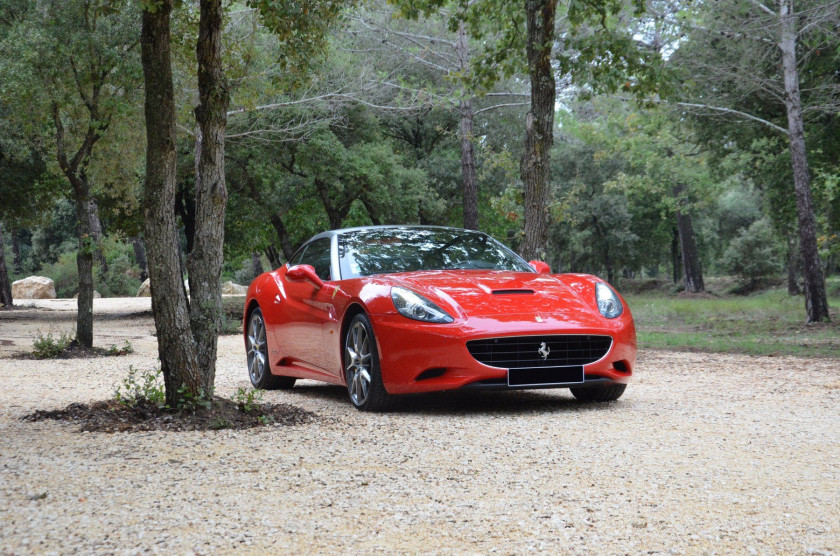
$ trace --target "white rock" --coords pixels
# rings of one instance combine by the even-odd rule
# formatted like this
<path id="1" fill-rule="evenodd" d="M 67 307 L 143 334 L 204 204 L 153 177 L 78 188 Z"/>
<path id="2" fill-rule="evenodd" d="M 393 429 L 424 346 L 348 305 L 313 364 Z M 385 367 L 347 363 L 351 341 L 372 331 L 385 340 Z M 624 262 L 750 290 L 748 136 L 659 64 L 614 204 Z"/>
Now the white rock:
<path id="1" fill-rule="evenodd" d="M 150 286 L 150 280 L 148 277 L 140 286 L 137 293 L 137 297 L 151 297 Z"/>
<path id="2" fill-rule="evenodd" d="M 150 284 L 150 278 L 147 278 L 141 285 L 138 290 L 136 297 L 151 297 Z M 184 280 L 184 285 L 187 293 L 189 293 L 189 285 L 188 280 Z"/>
<path id="3" fill-rule="evenodd" d="M 243 295 L 247 294 L 248 287 L 243 285 L 237 284 L 231 281 L 226 281 L 222 286 L 222 295 Z"/>
<path id="4" fill-rule="evenodd" d="M 56 299 L 56 294 L 54 281 L 48 277 L 38 276 L 31 276 L 12 283 L 12 295 L 14 299 Z"/>

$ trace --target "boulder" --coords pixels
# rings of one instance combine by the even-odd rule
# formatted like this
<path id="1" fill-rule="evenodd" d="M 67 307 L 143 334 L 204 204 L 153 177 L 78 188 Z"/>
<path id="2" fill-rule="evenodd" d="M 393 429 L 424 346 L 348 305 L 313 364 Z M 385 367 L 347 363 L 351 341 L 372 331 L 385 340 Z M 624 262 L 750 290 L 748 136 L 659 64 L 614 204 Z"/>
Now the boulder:
<path id="1" fill-rule="evenodd" d="M 137 293 L 137 297 L 151 297 L 150 284 L 150 280 L 148 277 L 140 286 Z M 187 293 L 189 293 L 189 285 L 188 280 L 184 280 L 184 285 Z"/>
<path id="2" fill-rule="evenodd" d="M 101 298 L 101 294 L 97 291 L 94 290 L 93 294 L 93 298 L 96 299 L 97 299 Z M 74 294 L 73 298 L 76 299 L 78 298 L 78 293 Z"/>
<path id="3" fill-rule="evenodd" d="M 248 287 L 243 285 L 237 284 L 231 281 L 223 282 L 222 289 L 222 295 L 243 295 L 247 294 Z"/>
<path id="4" fill-rule="evenodd" d="M 137 297 L 151 297 L 150 286 L 150 280 L 148 277 L 140 286 L 137 293 Z"/>
<path id="5" fill-rule="evenodd" d="M 56 299 L 55 285 L 53 280 L 47 277 L 39 276 L 31 276 L 12 283 L 12 295 L 14 299 Z"/>

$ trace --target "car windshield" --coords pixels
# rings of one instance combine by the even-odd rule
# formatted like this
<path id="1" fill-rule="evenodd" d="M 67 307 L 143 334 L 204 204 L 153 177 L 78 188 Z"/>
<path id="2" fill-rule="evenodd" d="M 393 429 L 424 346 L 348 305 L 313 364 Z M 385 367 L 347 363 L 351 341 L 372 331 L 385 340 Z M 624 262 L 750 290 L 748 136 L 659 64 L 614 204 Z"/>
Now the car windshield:
<path id="1" fill-rule="evenodd" d="M 342 279 L 379 274 L 431 270 L 473 269 L 535 272 L 528 263 L 499 242 L 482 233 L 463 230 L 424 228 L 386 228 L 380 229 L 357 230 L 340 234 L 338 245 Z"/>

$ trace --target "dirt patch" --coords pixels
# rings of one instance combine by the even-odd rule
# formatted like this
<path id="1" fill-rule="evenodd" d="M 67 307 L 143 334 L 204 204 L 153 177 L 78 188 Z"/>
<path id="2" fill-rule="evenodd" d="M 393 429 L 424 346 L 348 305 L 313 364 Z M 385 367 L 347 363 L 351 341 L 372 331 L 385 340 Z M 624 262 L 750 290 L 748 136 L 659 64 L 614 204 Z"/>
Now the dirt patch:
<path id="1" fill-rule="evenodd" d="M 315 414 L 288 404 L 260 404 L 246 412 L 240 405 L 228 399 L 216 397 L 210 410 L 201 409 L 194 412 L 182 411 L 174 412 L 147 402 L 140 402 L 133 406 L 126 406 L 114 400 L 98 401 L 90 404 L 74 403 L 63 409 L 50 411 L 38 410 L 21 418 L 25 421 L 55 420 L 72 422 L 80 425 L 79 432 L 103 432 L 108 433 L 123 432 L 162 431 L 200 431 L 229 429 L 238 430 L 273 425 L 293 426 L 310 422 L 316 418 Z"/>

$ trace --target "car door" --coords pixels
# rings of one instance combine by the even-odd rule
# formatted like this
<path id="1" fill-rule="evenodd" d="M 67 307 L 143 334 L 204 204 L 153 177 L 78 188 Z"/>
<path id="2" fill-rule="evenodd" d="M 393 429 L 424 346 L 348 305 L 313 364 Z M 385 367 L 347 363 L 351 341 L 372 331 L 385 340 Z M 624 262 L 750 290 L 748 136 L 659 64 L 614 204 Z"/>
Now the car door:
<path id="1" fill-rule="evenodd" d="M 289 268 L 299 265 L 311 265 L 324 284 L 320 286 L 307 279 L 292 279 L 284 274 L 282 279 L 285 292 L 280 309 L 283 314 L 282 325 L 275 328 L 275 335 L 278 345 L 283 346 L 283 351 L 293 360 L 323 369 L 325 362 L 322 330 L 326 321 L 335 320 L 335 312 L 330 299 L 333 287 L 330 283 L 331 275 L 331 238 L 321 238 L 310 243 L 290 261 Z"/>

